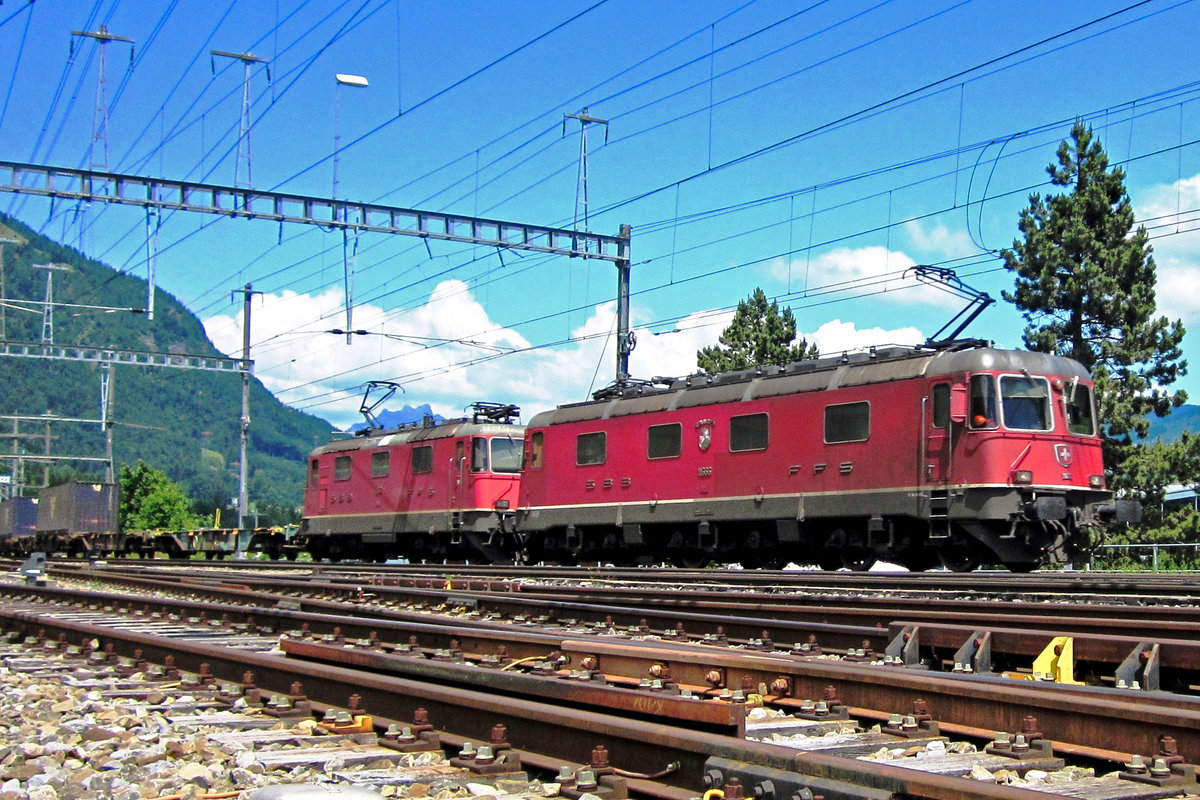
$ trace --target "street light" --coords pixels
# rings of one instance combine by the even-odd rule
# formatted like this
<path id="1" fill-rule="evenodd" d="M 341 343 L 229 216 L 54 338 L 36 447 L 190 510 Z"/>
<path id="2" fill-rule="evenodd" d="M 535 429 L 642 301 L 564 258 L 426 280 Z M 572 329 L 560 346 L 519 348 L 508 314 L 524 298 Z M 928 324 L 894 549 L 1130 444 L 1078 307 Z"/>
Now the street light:
<path id="1" fill-rule="evenodd" d="M 367 78 L 358 75 L 337 73 L 335 77 L 335 120 L 334 143 L 333 174 L 333 192 L 332 196 L 333 200 L 338 200 L 338 170 L 340 150 L 340 87 L 344 85 L 359 88 L 366 88 L 369 84 Z"/>
<path id="2" fill-rule="evenodd" d="M 340 94 L 342 86 L 365 88 L 370 84 L 366 78 L 358 75 L 338 73 L 335 77 L 335 116 L 332 199 L 336 205 L 338 198 L 338 170 L 340 155 Z M 352 325 L 354 266 L 351 262 L 356 259 L 357 241 L 357 227 L 355 231 L 354 254 L 350 253 L 351 247 L 345 221 L 345 210 L 343 207 L 338 213 L 338 220 L 343 223 L 343 249 L 344 287 L 346 307 L 346 328 L 350 329 Z M 345 340 L 348 345 L 352 343 L 352 335 L 348 333 Z"/>

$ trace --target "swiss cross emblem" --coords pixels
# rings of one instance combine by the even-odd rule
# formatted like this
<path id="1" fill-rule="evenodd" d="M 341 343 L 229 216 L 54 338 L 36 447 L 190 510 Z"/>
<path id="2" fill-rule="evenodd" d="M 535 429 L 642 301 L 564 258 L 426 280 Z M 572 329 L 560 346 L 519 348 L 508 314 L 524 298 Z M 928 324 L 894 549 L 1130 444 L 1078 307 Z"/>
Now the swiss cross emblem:
<path id="1" fill-rule="evenodd" d="M 1066 444 L 1057 444 L 1054 448 L 1057 462 L 1064 468 L 1069 468 L 1072 463 L 1072 454 L 1070 446 Z"/>

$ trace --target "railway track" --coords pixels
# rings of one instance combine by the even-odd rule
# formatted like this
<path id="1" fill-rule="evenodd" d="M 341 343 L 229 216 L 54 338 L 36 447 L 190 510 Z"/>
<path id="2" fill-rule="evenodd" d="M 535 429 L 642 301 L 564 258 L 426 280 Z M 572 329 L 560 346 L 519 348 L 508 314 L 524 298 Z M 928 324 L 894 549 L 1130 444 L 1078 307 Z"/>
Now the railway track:
<path id="1" fill-rule="evenodd" d="M 511 614 L 471 604 L 462 590 L 450 589 L 423 605 L 389 595 L 388 587 L 348 587 L 337 582 L 269 579 L 266 585 L 234 584 L 225 576 L 181 578 L 174 570 L 170 581 L 112 574 L 120 589 L 90 594 L 78 588 L 9 586 L 3 596 L 5 631 L 68 643 L 98 639 L 124 655 L 199 670 L 237 682 L 248 668 L 256 685 L 287 692 L 286 674 L 302 675 L 306 695 L 329 705 L 347 704 L 350 693 L 324 688 L 328 669 L 341 677 L 327 685 L 376 687 L 367 707 L 398 724 L 412 723 L 408 700 L 384 696 L 401 688 L 419 698 L 443 695 L 446 740 L 487 739 L 477 724 L 481 707 L 525 724 L 570 724 L 580 736 L 541 728 L 519 748 L 547 738 L 556 746 L 540 757 L 585 763 L 592 748 L 609 741 L 614 718 L 635 726 L 604 744 L 628 771 L 652 775 L 678 759 L 681 773 L 649 794 L 694 793 L 741 775 L 748 795 L 763 785 L 805 788 L 798 781 L 853 773 L 853 778 L 808 787 L 827 796 L 997 797 L 1028 796 L 1028 789 L 962 781 L 954 790 L 893 764 L 927 751 L 991 773 L 1078 774 L 1086 767 L 1134 765 L 1117 793 L 1074 796 L 1117 797 L 1177 796 L 1195 781 L 1181 766 L 1166 791 L 1153 785 L 1149 770 L 1199 758 L 1200 702 L 1194 696 L 946 672 L 829 645 L 820 654 L 752 638 L 694 634 L 692 618 L 684 637 L 640 623 L 588 622 L 557 613 Z M 1033 750 L 970 755 L 998 739 L 1040 741 Z M 653 735 L 657 762 L 632 743 Z M 731 621 L 734 611 L 725 607 L 704 624 Z M 78 578 L 98 588 L 102 570 Z M 1135 752 L 1149 767 L 1139 783 Z M 448 697 L 471 697 L 454 711 Z M 667 745 L 699 752 L 666 752 Z M 859 794 L 837 794 L 852 785 Z M 481 598 L 507 593 L 475 592 Z M 844 749 L 831 744 L 846 736 Z"/>

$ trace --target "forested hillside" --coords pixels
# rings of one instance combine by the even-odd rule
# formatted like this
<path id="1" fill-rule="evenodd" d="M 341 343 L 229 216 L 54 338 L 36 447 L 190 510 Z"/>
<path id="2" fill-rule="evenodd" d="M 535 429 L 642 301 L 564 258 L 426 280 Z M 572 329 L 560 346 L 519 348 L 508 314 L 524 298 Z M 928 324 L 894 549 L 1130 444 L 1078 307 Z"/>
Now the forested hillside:
<path id="1" fill-rule="evenodd" d="M 162 353 L 220 355 L 205 334 L 200 321 L 166 292 L 156 291 L 154 320 L 144 314 L 79 307 L 144 308 L 148 286 L 144 279 L 120 273 L 35 233 L 22 224 L 0 214 L 0 236 L 21 242 L 4 246 L 4 296 L 39 304 L 31 311 L 6 305 L 4 319 L 8 343 L 38 343 L 42 340 L 46 271 L 34 268 L 33 264 L 55 263 L 68 265 L 71 271 L 54 273 L 54 342 L 59 345 L 83 345 Z M 239 375 L 166 368 L 121 365 L 113 368 L 114 458 L 118 465 L 143 461 L 169 474 L 198 502 L 197 511 L 208 514 L 216 507 L 228 508 L 238 489 L 241 380 Z M 300 503 L 306 456 L 313 446 L 329 439 L 332 428 L 326 421 L 282 405 L 257 381 L 252 382 L 249 469 L 249 497 L 263 524 L 276 521 L 282 510 Z M 53 415 L 92 419 L 100 418 L 98 365 L 6 356 L 0 368 L 0 415 Z M 54 423 L 51 430 L 53 455 L 104 456 L 104 433 L 94 424 Z M 99 477 L 103 466 L 87 462 L 62 462 L 53 468 L 59 476 L 74 470 L 81 476 Z M 43 453 L 44 439 L 21 436 L 21 446 L 29 453 Z M 43 433 L 42 424 L 22 422 L 21 434 Z M 0 451 L 12 453 L 13 437 L 9 434 L 0 445 Z M 42 474 L 40 465 L 26 473 L 35 484 Z M 0 474 L 9 474 L 13 461 L 0 461 Z M 12 421 L 5 421 L 0 431 L 12 434 Z"/>

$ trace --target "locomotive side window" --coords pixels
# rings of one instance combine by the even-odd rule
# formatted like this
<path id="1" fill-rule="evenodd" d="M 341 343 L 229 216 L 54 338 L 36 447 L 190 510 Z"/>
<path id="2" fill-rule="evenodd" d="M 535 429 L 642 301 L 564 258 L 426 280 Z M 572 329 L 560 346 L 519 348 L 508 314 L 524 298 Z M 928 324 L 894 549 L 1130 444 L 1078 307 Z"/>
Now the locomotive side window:
<path id="1" fill-rule="evenodd" d="M 318 459 L 312 459 L 310 463 L 310 478 L 309 476 L 310 485 L 316 486 L 319 482 L 319 464 Z"/>
<path id="2" fill-rule="evenodd" d="M 472 453 L 471 472 L 484 472 L 488 470 L 489 461 L 488 442 L 487 438 L 477 437 L 472 440 Z"/>
<path id="3" fill-rule="evenodd" d="M 594 433 L 580 434 L 577 438 L 577 466 L 605 464 L 606 459 L 606 432 L 596 432 Z"/>
<path id="4" fill-rule="evenodd" d="M 1095 425 L 1091 392 L 1089 388 L 1076 383 L 1065 392 L 1066 415 L 1068 428 L 1071 433 L 1088 436 L 1095 435 Z"/>
<path id="5" fill-rule="evenodd" d="M 345 481 L 351 479 L 351 457 L 347 455 L 345 456 L 339 456 L 335 458 L 335 480 L 340 481 Z"/>
<path id="6" fill-rule="evenodd" d="M 523 457 L 524 441 L 520 439 L 514 439 L 510 437 L 499 437 L 491 439 L 492 471 L 496 473 L 516 473 L 520 471 Z"/>
<path id="7" fill-rule="evenodd" d="M 530 460 L 529 465 L 531 469 L 540 469 L 544 464 L 544 432 L 538 431 L 532 434 L 530 440 Z"/>
<path id="8" fill-rule="evenodd" d="M 411 451 L 411 470 L 413 474 L 428 473 L 432 472 L 433 462 L 433 449 L 431 445 L 413 447 Z"/>
<path id="9" fill-rule="evenodd" d="M 1025 375 L 1012 375 L 1000 377 L 1001 404 L 1005 427 L 1023 430 L 1051 430 L 1052 424 L 1049 385 L 1045 378 L 1036 378 Z"/>
<path id="10" fill-rule="evenodd" d="M 996 404 L 996 392 L 993 377 L 989 375 L 975 375 L 971 377 L 970 390 L 970 405 L 969 420 L 971 428 L 995 428 L 998 424 L 998 416 Z"/>
<path id="11" fill-rule="evenodd" d="M 851 403 L 826 406 L 825 411 L 825 428 L 824 439 L 825 443 L 839 443 L 865 441 L 870 437 L 870 405 L 866 402 Z"/>
<path id="12" fill-rule="evenodd" d="M 938 384 L 933 387 L 932 394 L 932 426 L 938 428 L 947 428 L 949 424 L 950 410 L 950 386 L 946 384 Z"/>
<path id="13" fill-rule="evenodd" d="M 371 475 L 374 478 L 388 477 L 390 471 L 390 451 L 386 450 L 372 452 Z"/>
<path id="14" fill-rule="evenodd" d="M 729 446 L 731 452 L 738 452 L 766 450 L 768 442 L 768 415 L 764 413 L 730 417 L 730 431 Z"/>
<path id="15" fill-rule="evenodd" d="M 678 457 L 681 453 L 682 426 L 679 422 L 671 424 L 657 425 L 648 427 L 648 436 L 647 455 L 648 459 L 661 459 Z"/>

